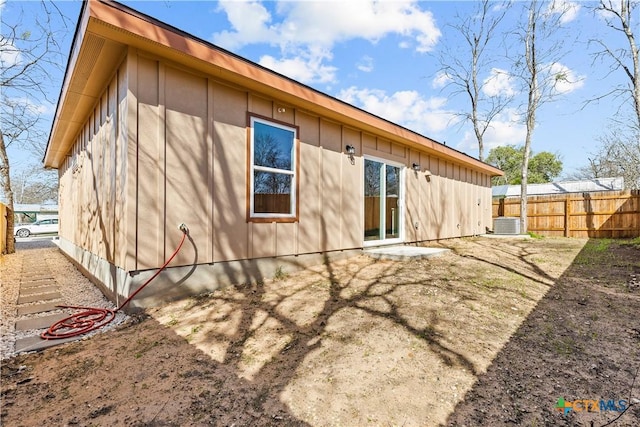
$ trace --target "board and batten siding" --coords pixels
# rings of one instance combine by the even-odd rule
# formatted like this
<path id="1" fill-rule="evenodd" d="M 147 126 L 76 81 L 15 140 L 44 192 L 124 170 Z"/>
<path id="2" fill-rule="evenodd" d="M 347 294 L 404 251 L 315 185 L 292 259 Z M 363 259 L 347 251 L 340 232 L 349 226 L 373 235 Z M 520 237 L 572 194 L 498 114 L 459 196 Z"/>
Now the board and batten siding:
<path id="1" fill-rule="evenodd" d="M 379 137 L 263 96 L 130 48 L 126 58 L 96 104 L 60 174 L 61 236 L 127 272 L 158 268 L 176 247 L 181 237 L 178 225 L 185 222 L 191 231 L 189 237 L 172 266 L 202 264 L 362 248 L 364 232 L 364 155 L 405 165 L 405 242 L 415 242 L 483 233 L 491 222 L 490 176 L 459 164 Z M 297 127 L 299 143 L 298 222 L 247 222 L 248 113 Z M 346 144 L 356 147 L 354 162 L 344 153 Z M 412 163 L 420 164 L 421 172 L 411 170 Z"/>
<path id="2" fill-rule="evenodd" d="M 86 119 L 74 141 L 71 150 L 59 170 L 59 232 L 60 236 L 82 249 L 112 264 L 124 267 L 128 256 L 127 233 L 134 229 L 128 226 L 126 211 L 128 203 L 127 184 L 127 170 L 128 166 L 127 137 L 127 66 L 125 61 L 119 67 L 103 92 L 95 101 L 94 108 Z"/>
<path id="3" fill-rule="evenodd" d="M 181 67 L 140 53 L 130 63 L 136 62 L 137 126 L 138 131 L 137 212 L 137 269 L 156 268 L 176 245 L 180 236 L 176 226 L 183 222 L 189 225 L 191 242 L 187 243 L 173 264 L 184 265 L 290 255 L 358 248 L 363 245 L 363 154 L 385 159 L 406 165 L 406 190 L 405 241 L 419 241 L 482 233 L 491 220 L 490 178 L 486 175 L 452 162 L 425 154 L 278 102 Z M 295 126 L 299 129 L 299 187 L 298 198 L 299 220 L 295 222 L 247 222 L 247 178 L 248 149 L 247 112 Z M 433 174 L 428 178 L 409 169 L 413 160 Z M 347 143 L 356 147 L 355 164 L 343 152 Z"/>

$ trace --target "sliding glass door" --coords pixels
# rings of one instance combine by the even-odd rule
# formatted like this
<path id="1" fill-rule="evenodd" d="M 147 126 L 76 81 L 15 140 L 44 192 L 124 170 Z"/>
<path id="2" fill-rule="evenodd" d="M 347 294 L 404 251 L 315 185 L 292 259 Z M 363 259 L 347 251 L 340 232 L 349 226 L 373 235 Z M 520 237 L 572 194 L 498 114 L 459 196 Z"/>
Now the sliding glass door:
<path id="1" fill-rule="evenodd" d="M 391 243 L 400 242 L 402 237 L 403 211 L 402 197 L 403 197 L 402 167 L 390 164 L 380 160 L 365 159 L 364 176 L 364 238 L 365 244 L 380 243 Z"/>

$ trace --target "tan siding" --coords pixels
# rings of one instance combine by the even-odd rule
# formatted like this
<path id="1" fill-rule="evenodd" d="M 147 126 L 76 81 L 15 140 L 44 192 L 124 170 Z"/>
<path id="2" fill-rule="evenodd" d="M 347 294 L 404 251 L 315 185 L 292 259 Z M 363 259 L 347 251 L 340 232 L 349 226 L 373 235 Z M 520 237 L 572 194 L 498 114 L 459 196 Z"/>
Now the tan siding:
<path id="1" fill-rule="evenodd" d="M 277 256 L 288 255 L 297 253 L 296 245 L 298 224 L 296 223 L 275 223 L 276 241 L 276 246 L 275 255 Z"/>
<path id="2" fill-rule="evenodd" d="M 341 127 L 337 124 L 325 121 L 320 121 L 320 138 L 322 154 L 320 174 L 319 178 L 322 185 L 321 196 L 321 208 L 322 214 L 320 218 L 321 244 L 319 250 L 323 251 L 341 249 L 340 243 L 341 221 L 341 172 L 343 144 L 341 138 Z"/>
<path id="3" fill-rule="evenodd" d="M 342 248 L 352 248 L 361 246 L 364 233 L 364 223 L 360 220 L 362 208 L 364 201 L 363 162 L 360 156 L 352 163 L 350 159 L 347 155 L 340 155 L 341 175 L 340 193 L 341 201 L 340 214 L 341 228 L 340 232 Z M 356 152 L 361 152 L 361 133 L 344 127 L 342 143 L 344 147 L 348 144 L 352 145 L 356 148 Z M 326 197 L 332 197 L 333 195 L 327 193 Z"/>
<path id="4" fill-rule="evenodd" d="M 120 70 L 114 78 L 110 87 L 110 103 L 113 132 L 116 150 L 116 181 L 115 198 L 116 202 L 115 211 L 115 225 L 116 229 L 115 240 L 115 264 L 121 266 L 126 265 L 127 255 L 127 231 L 133 228 L 129 226 L 129 221 L 134 219 L 126 217 L 126 209 L 128 204 L 127 193 L 127 151 L 126 138 L 123 138 L 123 118 L 126 117 L 122 109 L 123 100 L 126 95 L 126 85 L 122 84 L 122 76 L 124 73 Z M 124 134 L 126 137 L 126 128 L 124 128 Z"/>
<path id="5" fill-rule="evenodd" d="M 154 60 L 139 57 L 137 61 L 137 121 L 138 125 L 137 198 L 139 213 L 137 219 L 138 247 L 138 254 L 137 258 L 138 268 L 145 268 L 156 265 L 161 265 L 165 257 L 164 228 L 165 193 L 164 188 L 165 162 L 165 137 L 164 116 L 165 112 L 164 103 L 164 93 L 161 88 L 160 79 L 160 73 L 164 82 L 164 66 L 161 71 L 158 62 Z"/>
<path id="6" fill-rule="evenodd" d="M 79 245 L 128 270 L 158 267 L 174 248 L 181 236 L 176 226 L 183 221 L 190 227 L 191 235 L 174 266 L 327 251 L 359 247 L 363 245 L 363 155 L 369 155 L 405 165 L 405 242 L 452 237 L 478 232 L 479 224 L 490 225 L 490 190 L 487 176 L 458 164 L 322 118 L 241 89 L 217 82 L 214 78 L 188 72 L 131 50 L 127 59 L 103 93 L 76 144 L 83 166 L 75 175 L 70 164 L 60 174 L 62 212 L 69 212 L 74 221 L 61 220 L 61 231 Z M 297 126 L 299 130 L 299 221 L 295 223 L 247 223 L 247 112 Z M 357 148 L 353 162 L 344 152 L 347 143 Z M 419 173 L 410 169 L 413 162 L 422 165 Z M 477 198 L 488 201 L 477 207 Z M 87 225 L 78 228 L 75 218 Z"/>
<path id="7" fill-rule="evenodd" d="M 165 201 L 165 259 L 171 249 L 176 247 L 181 237 L 178 227 L 179 223 L 186 223 L 190 231 L 189 244 L 185 245 L 176 259 L 176 264 L 191 264 L 201 262 L 212 262 L 207 258 L 206 250 L 212 226 L 207 221 L 210 206 L 211 190 L 208 180 L 209 163 L 207 139 L 207 80 L 167 66 L 164 88 L 166 111 L 166 143 L 165 160 L 166 164 L 165 185 L 166 196 Z"/>
<path id="8" fill-rule="evenodd" d="M 274 109 L 273 102 L 270 100 L 260 97 L 254 95 L 250 95 L 249 100 L 249 109 L 252 113 L 260 115 L 266 117 L 270 117 L 274 114 L 273 109 Z"/>
<path id="9" fill-rule="evenodd" d="M 322 209 L 321 200 L 322 188 L 321 173 L 322 151 L 317 147 L 320 143 L 320 122 L 318 118 L 302 114 L 297 114 L 297 124 L 300 128 L 300 173 L 299 210 L 298 239 L 298 253 L 306 253 L 317 252 L 321 246 L 321 225 Z"/>
<path id="10" fill-rule="evenodd" d="M 246 123 L 247 97 L 246 93 L 221 85 L 216 84 L 214 88 L 213 135 L 214 148 L 213 157 L 213 180 L 214 186 L 213 195 L 214 199 L 213 204 L 214 208 L 213 221 L 214 261 L 242 259 L 248 258 L 250 244 L 246 219 L 246 211 L 247 189 L 246 185 L 247 143 Z"/>
<path id="11" fill-rule="evenodd" d="M 119 111 L 118 118 L 120 131 L 118 133 L 118 144 L 123 151 L 121 157 L 127 161 L 122 164 L 123 172 L 123 179 L 126 183 L 123 193 L 126 199 L 123 214 L 125 218 L 126 227 L 125 231 L 126 249 L 123 249 L 125 257 L 123 266 L 125 270 L 136 270 L 137 238 L 137 228 L 136 224 L 137 218 L 136 176 L 137 158 L 137 103 L 134 96 L 137 88 L 136 68 L 134 62 L 134 55 L 128 55 L 121 67 L 118 74 L 118 93 Z"/>

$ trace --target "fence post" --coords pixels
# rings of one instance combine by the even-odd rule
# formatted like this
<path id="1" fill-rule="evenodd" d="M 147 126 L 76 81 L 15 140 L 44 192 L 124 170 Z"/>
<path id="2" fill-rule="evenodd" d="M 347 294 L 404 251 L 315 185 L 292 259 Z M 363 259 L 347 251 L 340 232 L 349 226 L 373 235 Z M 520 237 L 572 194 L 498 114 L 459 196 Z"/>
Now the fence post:
<path id="1" fill-rule="evenodd" d="M 565 200 L 564 213 L 564 237 L 570 237 L 571 233 L 570 226 L 570 208 L 571 204 L 570 201 L 570 197 L 568 194 Z"/>

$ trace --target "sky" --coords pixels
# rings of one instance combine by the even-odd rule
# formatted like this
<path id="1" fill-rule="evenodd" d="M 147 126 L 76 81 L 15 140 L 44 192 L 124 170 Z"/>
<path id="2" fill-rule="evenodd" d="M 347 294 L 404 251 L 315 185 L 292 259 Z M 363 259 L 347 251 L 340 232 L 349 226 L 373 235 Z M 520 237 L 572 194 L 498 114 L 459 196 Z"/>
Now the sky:
<path id="1" fill-rule="evenodd" d="M 478 157 L 477 143 L 468 122 L 461 121 L 458 113 L 470 111 L 468 99 L 451 91 L 450 78 L 442 72 L 442 61 L 471 61 L 464 53 L 464 42 L 453 27 L 476 13 L 478 3 L 471 1 L 324 1 L 121 1 L 126 5 L 291 78 L 472 156 Z M 595 59 L 596 45 L 589 40 L 602 40 L 613 48 L 625 47 L 626 40 L 623 35 L 607 28 L 602 16 L 591 10 L 592 2 L 556 0 L 545 4 L 545 13 L 561 20 L 563 26 L 542 42 L 544 57 L 551 74 L 562 77 L 552 89 L 553 99 L 539 107 L 532 145 L 533 152 L 548 151 L 559 155 L 565 166 L 561 178 L 571 175 L 577 168 L 587 165 L 589 155 L 597 151 L 598 141 L 614 119 L 624 117 L 625 106 L 620 98 L 610 97 L 592 101 L 627 81 L 621 71 L 610 72 L 609 63 Z M 526 93 L 521 81 L 510 72 L 523 53 L 516 30 L 525 16 L 524 2 L 516 1 L 504 11 L 497 2 L 493 4 L 488 16 L 506 13 L 486 52 L 487 65 L 479 76 L 486 99 L 508 96 L 513 100 L 493 121 L 485 136 L 485 156 L 492 147 L 510 144 L 523 145 L 526 133 L 522 111 L 526 101 Z M 79 1 L 63 1 L 56 4 L 71 21 L 63 46 L 67 55 L 80 7 Z M 4 22 L 15 14 L 38 10 L 38 2 L 0 1 Z M 56 101 L 63 72 L 51 70 L 51 85 Z M 9 153 L 12 160 L 24 165 L 27 154 L 15 146 Z M 55 111 L 55 104 L 40 102 L 49 127 Z M 635 17 L 634 32 L 640 35 L 640 17 Z"/>

